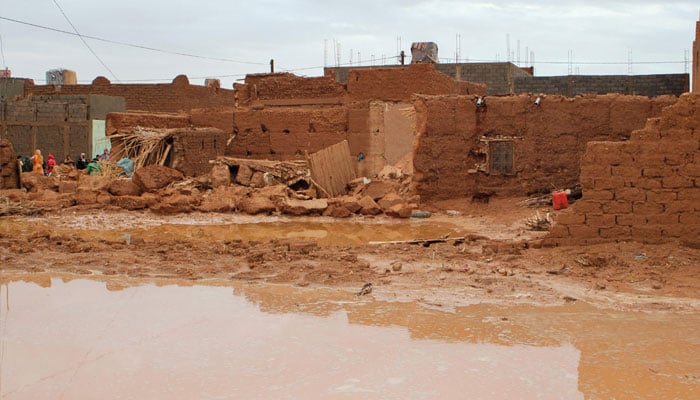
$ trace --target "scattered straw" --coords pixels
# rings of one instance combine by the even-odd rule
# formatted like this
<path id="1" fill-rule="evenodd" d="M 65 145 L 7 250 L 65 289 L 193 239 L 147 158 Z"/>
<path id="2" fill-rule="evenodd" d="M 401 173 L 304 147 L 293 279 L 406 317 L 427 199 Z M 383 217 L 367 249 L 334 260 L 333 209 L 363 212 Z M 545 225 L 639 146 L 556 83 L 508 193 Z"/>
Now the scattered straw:
<path id="1" fill-rule="evenodd" d="M 24 204 L 17 202 L 12 202 L 8 197 L 0 197 L 0 216 L 19 215 L 31 215 L 36 214 L 41 210 L 30 204 Z"/>
<path id="2" fill-rule="evenodd" d="M 110 136 L 111 139 L 120 139 L 122 144 L 112 156 L 116 160 L 123 158 L 130 158 L 134 163 L 134 170 L 147 165 L 163 165 L 170 151 L 171 146 L 167 143 L 173 134 L 169 131 L 156 129 L 148 130 L 140 127 L 137 127 L 132 131 L 120 133 Z"/>

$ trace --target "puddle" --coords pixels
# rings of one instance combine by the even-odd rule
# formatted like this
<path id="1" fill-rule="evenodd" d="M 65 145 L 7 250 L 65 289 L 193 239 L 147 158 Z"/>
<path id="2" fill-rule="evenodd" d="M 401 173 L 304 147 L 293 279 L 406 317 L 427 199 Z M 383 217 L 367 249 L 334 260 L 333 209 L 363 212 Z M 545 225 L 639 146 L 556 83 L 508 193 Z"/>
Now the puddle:
<path id="1" fill-rule="evenodd" d="M 236 284 L 232 286 L 177 286 L 164 281 L 133 287 L 129 281 L 64 280 L 31 274 L 36 282 L 4 281 L 0 291 L 1 348 L 0 399 L 68 398 L 241 399 L 317 398 L 329 399 L 372 398 L 405 399 L 469 398 L 476 399 L 697 398 L 700 393 L 700 316 L 694 315 L 626 313 L 602 311 L 580 304 L 558 307 L 473 305 L 448 312 L 425 308 L 417 304 L 375 301 L 370 297 L 358 299 L 340 290 L 305 290 L 291 287 Z"/>
<path id="2" fill-rule="evenodd" d="M 105 224 L 94 223 L 93 219 L 101 221 L 100 216 L 82 216 L 78 217 L 67 215 L 60 220 L 47 218 L 36 219 L 31 222 L 16 220 L 7 220 L 0 228 L 0 232 L 7 234 L 27 233 L 42 230 L 50 230 L 53 235 L 68 234 L 115 241 L 124 240 L 125 236 L 147 240 L 177 240 L 228 241 L 236 240 L 249 241 L 269 241 L 275 239 L 293 239 L 312 240 L 323 246 L 344 246 L 365 244 L 371 241 L 392 241 L 437 238 L 448 234 L 452 237 L 456 237 L 455 226 L 449 223 L 423 220 L 392 220 L 380 219 L 376 220 L 340 221 L 329 220 L 325 222 L 322 218 L 308 219 L 299 218 L 289 219 L 269 217 L 266 221 L 254 217 L 248 218 L 222 219 L 208 218 L 204 220 L 195 218 L 178 221 L 153 219 L 117 221 L 112 220 Z"/>

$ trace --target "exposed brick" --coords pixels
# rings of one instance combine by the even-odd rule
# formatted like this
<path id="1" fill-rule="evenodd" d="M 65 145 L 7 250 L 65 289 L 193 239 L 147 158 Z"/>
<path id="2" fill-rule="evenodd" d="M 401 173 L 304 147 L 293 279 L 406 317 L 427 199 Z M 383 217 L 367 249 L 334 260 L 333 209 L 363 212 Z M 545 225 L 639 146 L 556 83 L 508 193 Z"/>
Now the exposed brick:
<path id="1" fill-rule="evenodd" d="M 654 244 L 662 242 L 662 225 L 643 225 L 641 226 L 632 226 L 631 229 L 632 239 L 639 242 L 646 243 Z"/>
<path id="2" fill-rule="evenodd" d="M 618 177 L 594 177 L 594 188 L 598 190 L 605 190 L 621 188 L 625 186 L 625 181 L 622 177 L 616 176 Z"/>
<path id="3" fill-rule="evenodd" d="M 613 226 L 615 227 L 603 228 L 600 229 L 600 236 L 603 238 L 608 238 L 621 239 L 625 240 L 631 238 L 631 227 L 625 226 Z"/>
<path id="4" fill-rule="evenodd" d="M 578 213 L 602 213 L 602 204 L 600 201 L 586 200 L 584 194 L 584 198 L 575 203 L 574 210 Z"/>
<path id="5" fill-rule="evenodd" d="M 568 229 L 566 225 L 561 224 L 557 223 L 559 224 L 554 225 L 550 231 L 549 236 L 550 237 L 554 238 L 558 238 L 569 237 L 569 233 Z"/>
<path id="6" fill-rule="evenodd" d="M 569 231 L 572 238 L 583 239 L 599 237 L 599 227 L 593 227 L 586 225 L 568 225 Z"/>
<path id="7" fill-rule="evenodd" d="M 612 176 L 633 177 L 637 177 L 641 176 L 641 171 L 640 167 L 636 166 L 622 165 L 617 166 L 612 166 Z"/>
<path id="8" fill-rule="evenodd" d="M 657 203 L 664 203 L 671 202 L 677 200 L 678 195 L 676 191 L 672 190 L 649 190 L 646 194 L 646 200 Z"/>
<path id="9" fill-rule="evenodd" d="M 662 188 L 692 188 L 694 185 L 694 181 L 689 178 L 681 176 L 671 176 L 662 178 Z"/>
<path id="10" fill-rule="evenodd" d="M 680 214 L 680 217 L 679 221 L 681 224 L 688 225 L 700 225 L 700 212 L 688 212 Z"/>
<path id="11" fill-rule="evenodd" d="M 644 167 L 642 170 L 642 176 L 647 177 L 653 178 L 657 178 L 667 176 L 674 174 L 676 168 L 669 166 L 662 166 L 660 167 Z"/>
<path id="12" fill-rule="evenodd" d="M 690 163 L 682 166 L 679 171 L 680 175 L 690 177 L 700 177 L 700 163 L 695 162 L 697 163 Z"/>
<path id="13" fill-rule="evenodd" d="M 647 224 L 654 225 L 664 225 L 675 224 L 679 223 L 679 214 L 674 214 L 665 213 L 661 214 L 648 215 L 646 216 Z"/>
<path id="14" fill-rule="evenodd" d="M 681 191 L 678 192 L 678 200 L 682 201 L 687 200 L 688 200 L 696 202 L 700 202 L 700 188 L 694 188 L 692 189 L 685 189 Z"/>
<path id="15" fill-rule="evenodd" d="M 615 197 L 613 191 L 609 190 L 598 190 L 592 189 L 594 190 L 589 190 L 585 191 L 585 200 L 595 200 L 600 201 L 611 200 Z"/>
<path id="16" fill-rule="evenodd" d="M 633 208 L 633 212 L 642 215 L 646 215 L 659 214 L 664 212 L 664 207 L 662 204 L 643 202 L 633 202 L 632 206 Z"/>
<path id="17" fill-rule="evenodd" d="M 557 224 L 567 225 L 576 224 L 585 224 L 585 214 L 581 213 L 575 212 L 571 208 L 563 212 L 556 214 L 556 220 Z"/>
<path id="18" fill-rule="evenodd" d="M 609 227 L 616 226 L 615 215 L 609 214 L 585 214 L 586 221 L 586 225 L 593 227 Z"/>
<path id="19" fill-rule="evenodd" d="M 616 215 L 616 221 L 617 225 L 632 226 L 637 226 L 641 225 L 646 224 L 646 216 L 642 215 L 632 214 L 622 214 L 620 215 Z"/>
<path id="20" fill-rule="evenodd" d="M 604 213 L 609 214 L 623 214 L 632 212 L 632 203 L 627 201 L 609 201 L 611 202 L 606 202 L 602 204 L 602 208 Z"/>
<path id="21" fill-rule="evenodd" d="M 664 204 L 666 214 L 667 213 L 678 213 L 694 211 L 700 211 L 700 202 L 687 200 L 680 201 L 675 201 Z"/>
<path id="22" fill-rule="evenodd" d="M 635 201 L 642 201 L 646 200 L 646 191 L 636 188 L 623 188 L 614 192 L 615 194 L 615 199 L 617 200 L 630 202 Z"/>
<path id="23" fill-rule="evenodd" d="M 652 178 L 646 179 L 642 178 L 638 180 L 637 180 L 635 186 L 641 189 L 658 189 L 662 187 L 661 181 L 657 179 L 650 179 Z"/>

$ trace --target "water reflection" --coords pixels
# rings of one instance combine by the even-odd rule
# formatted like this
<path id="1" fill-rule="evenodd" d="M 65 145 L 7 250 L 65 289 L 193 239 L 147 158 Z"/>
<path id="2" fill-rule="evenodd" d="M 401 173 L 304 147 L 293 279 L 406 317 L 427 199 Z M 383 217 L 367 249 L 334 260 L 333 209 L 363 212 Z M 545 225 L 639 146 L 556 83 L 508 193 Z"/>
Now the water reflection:
<path id="1" fill-rule="evenodd" d="M 136 286 L 114 292 L 105 290 L 105 284 L 87 280 L 63 281 L 54 278 L 49 289 L 25 282 L 11 282 L 4 285 L 2 345 L 3 349 L 1 398 L 7 399 L 64 398 L 247 398 L 344 398 L 360 397 L 410 399 L 463 398 L 466 392 L 470 398 L 582 398 L 577 387 L 578 350 L 568 344 L 546 347 L 522 345 L 504 346 L 493 344 L 411 338 L 409 331 L 398 324 L 383 326 L 352 323 L 351 312 L 334 308 L 323 318 L 304 313 L 261 313 L 260 306 L 232 293 L 230 288 L 220 287 Z"/>
<path id="2" fill-rule="evenodd" d="M 700 316 L 693 314 L 605 312 L 582 304 L 554 307 L 475 305 L 445 312 L 410 303 L 388 303 L 334 289 L 309 290 L 282 286 L 236 284 L 232 286 L 178 286 L 166 281 L 131 287 L 135 281 L 114 278 L 102 282 L 53 278 L 48 289 L 28 282 L 2 282 L 2 361 L 0 399 L 59 398 L 303 398 L 362 398 L 431 399 L 437 398 L 516 399 L 647 398 L 697 398 L 700 393 L 700 334 Z M 32 273 L 23 277 L 46 286 L 46 278 Z"/>

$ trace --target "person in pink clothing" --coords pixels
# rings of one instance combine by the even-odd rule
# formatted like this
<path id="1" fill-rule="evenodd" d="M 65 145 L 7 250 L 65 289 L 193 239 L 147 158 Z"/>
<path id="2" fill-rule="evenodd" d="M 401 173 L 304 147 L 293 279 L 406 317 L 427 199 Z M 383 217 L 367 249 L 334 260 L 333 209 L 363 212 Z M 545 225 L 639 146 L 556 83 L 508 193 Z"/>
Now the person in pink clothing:
<path id="1" fill-rule="evenodd" d="M 54 156 L 52 155 L 54 154 L 49 153 L 48 157 L 46 174 L 48 175 L 46 176 L 51 176 L 54 168 L 56 165 L 56 161 Z"/>

